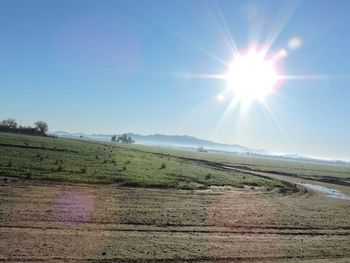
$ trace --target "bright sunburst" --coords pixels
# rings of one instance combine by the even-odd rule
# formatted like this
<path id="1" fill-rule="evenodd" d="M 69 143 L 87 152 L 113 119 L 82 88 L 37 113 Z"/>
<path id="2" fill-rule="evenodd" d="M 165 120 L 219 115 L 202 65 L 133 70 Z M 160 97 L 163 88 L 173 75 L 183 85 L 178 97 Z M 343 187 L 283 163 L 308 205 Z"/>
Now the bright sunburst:
<path id="1" fill-rule="evenodd" d="M 245 55 L 238 55 L 230 66 L 226 78 L 229 88 L 233 90 L 238 101 L 247 102 L 254 100 L 262 100 L 273 91 L 274 85 L 277 83 L 278 75 L 274 66 L 274 61 L 266 59 L 263 52 L 257 52 L 252 50 Z"/>

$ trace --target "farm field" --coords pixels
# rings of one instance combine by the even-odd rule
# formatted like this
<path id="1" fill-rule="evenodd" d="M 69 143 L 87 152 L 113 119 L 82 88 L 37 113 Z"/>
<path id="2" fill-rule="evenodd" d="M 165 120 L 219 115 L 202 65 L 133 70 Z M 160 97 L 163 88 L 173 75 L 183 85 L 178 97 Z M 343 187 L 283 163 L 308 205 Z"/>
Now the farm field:
<path id="1" fill-rule="evenodd" d="M 226 262 L 349 262 L 350 230 L 350 202 L 326 197 L 314 193 L 300 192 L 289 195 L 259 190 L 241 189 L 180 190 L 176 189 L 154 189 L 119 187 L 112 185 L 90 185 L 49 182 L 32 182 L 15 179 L 0 184 L 0 201 L 1 210 L 0 223 L 0 260 L 11 261 L 58 261 L 62 260 L 75 261 L 152 262 L 159 261 L 186 262 L 190 261 L 203 262 L 221 261 Z"/>
<path id="2" fill-rule="evenodd" d="M 173 149 L 158 147 L 154 147 L 138 145 L 134 145 L 128 146 L 140 150 L 165 154 L 169 154 L 174 156 L 205 160 L 213 162 L 217 162 L 222 164 L 239 166 L 242 168 L 250 169 L 256 171 L 279 173 L 304 178 L 314 178 L 318 179 L 327 178 L 331 178 L 350 182 L 350 165 L 344 164 L 335 164 L 309 161 L 302 161 L 276 158 L 259 156 L 254 156 L 235 154 L 228 154 L 217 152 L 207 152 L 203 153 L 193 150 L 193 151 Z"/>
<path id="3" fill-rule="evenodd" d="M 58 181 L 94 183 L 116 183 L 126 186 L 137 186 L 183 188 L 203 188 L 214 185 L 219 186 L 227 185 L 236 187 L 253 186 L 259 186 L 271 189 L 280 185 L 277 181 L 263 178 L 238 172 L 234 172 L 193 162 L 165 154 L 161 155 L 135 149 L 131 147 L 122 147 L 108 143 L 100 143 L 58 138 L 28 136 L 5 133 L 0 133 L 0 175 L 18 177 L 28 179 L 40 179 Z"/>
<path id="4" fill-rule="evenodd" d="M 125 146 L 72 140 L 57 138 L 37 137 L 0 133 L 0 261 L 83 262 L 238 262 L 350 262 L 350 201 L 330 197 L 303 187 L 301 183 L 317 183 L 349 194 L 350 187 L 344 184 L 320 182 L 299 177 L 244 168 L 244 158 L 240 163 L 234 158 L 222 162 L 211 155 L 132 145 Z M 344 166 L 333 166 L 336 172 L 343 171 Z"/>

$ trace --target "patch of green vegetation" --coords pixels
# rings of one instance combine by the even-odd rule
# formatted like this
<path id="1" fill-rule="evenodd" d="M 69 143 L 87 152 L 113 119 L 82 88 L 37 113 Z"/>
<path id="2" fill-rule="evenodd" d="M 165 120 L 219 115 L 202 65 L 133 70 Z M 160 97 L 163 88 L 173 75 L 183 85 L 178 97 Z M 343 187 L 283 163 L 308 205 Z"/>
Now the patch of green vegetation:
<path id="1" fill-rule="evenodd" d="M 127 148 L 148 152 L 158 153 L 166 155 L 168 154 L 172 156 L 190 158 L 209 161 L 224 164 L 244 167 L 256 171 L 271 172 L 306 178 L 334 178 L 350 180 L 350 165 L 342 164 L 337 164 L 295 160 L 258 156 L 250 156 L 237 154 L 210 152 L 204 152 L 190 151 L 158 147 L 153 147 L 138 145 L 128 145 Z"/>
<path id="2" fill-rule="evenodd" d="M 280 183 L 276 181 L 236 172 L 218 169 L 191 161 L 182 160 L 176 157 L 144 152 L 132 146 L 122 147 L 109 143 L 90 142 L 86 141 L 61 138 L 39 137 L 5 133 L 0 133 L 0 175 L 32 179 L 38 179 L 60 181 L 92 183 L 117 183 L 130 186 L 186 188 L 195 185 L 199 187 L 220 186 L 229 186 L 242 187 L 246 185 L 262 186 L 268 188 L 278 187 Z"/>

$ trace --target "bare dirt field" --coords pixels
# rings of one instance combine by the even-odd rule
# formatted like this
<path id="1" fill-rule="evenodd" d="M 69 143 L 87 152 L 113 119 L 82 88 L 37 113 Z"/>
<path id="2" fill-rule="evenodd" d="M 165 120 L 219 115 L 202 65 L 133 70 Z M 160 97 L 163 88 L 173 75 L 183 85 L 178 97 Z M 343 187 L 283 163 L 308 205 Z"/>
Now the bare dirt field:
<path id="1" fill-rule="evenodd" d="M 119 187 L 115 185 L 93 185 L 30 181 L 0 177 L 0 261 L 46 261 L 162 262 L 214 262 L 350 262 L 350 201 L 331 198 L 299 187 L 297 192 L 285 193 L 255 189 L 215 188 L 200 190 L 160 189 Z"/>

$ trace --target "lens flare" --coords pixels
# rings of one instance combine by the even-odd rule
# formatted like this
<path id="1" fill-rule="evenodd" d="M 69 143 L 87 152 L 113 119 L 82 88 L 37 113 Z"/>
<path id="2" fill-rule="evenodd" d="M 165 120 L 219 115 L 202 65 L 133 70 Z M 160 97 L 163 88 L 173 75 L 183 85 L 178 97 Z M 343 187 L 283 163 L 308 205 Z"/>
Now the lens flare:
<path id="1" fill-rule="evenodd" d="M 58 222 L 62 222 L 63 224 L 72 225 L 77 225 L 84 222 L 88 221 L 93 209 L 93 199 L 91 195 L 87 193 L 80 191 L 67 191 L 62 194 L 54 200 L 53 215 L 54 219 Z"/>
<path id="2" fill-rule="evenodd" d="M 272 60 L 266 60 L 262 52 L 257 53 L 254 49 L 244 56 L 237 56 L 232 63 L 226 76 L 226 79 L 230 88 L 234 91 L 235 95 L 238 100 L 243 102 L 255 100 L 262 100 L 266 96 L 272 92 L 273 92 L 273 88 L 277 81 L 278 77 Z"/>
<path id="3" fill-rule="evenodd" d="M 225 99 L 224 95 L 220 94 L 218 94 L 215 98 L 215 99 L 217 102 L 221 102 Z"/>
<path id="4" fill-rule="evenodd" d="M 288 53 L 286 49 L 282 48 L 274 55 L 274 61 L 278 61 L 287 57 L 288 55 Z"/>
<path id="5" fill-rule="evenodd" d="M 288 47 L 293 50 L 297 49 L 302 45 L 302 41 L 300 37 L 295 37 L 291 38 L 288 42 Z"/>

